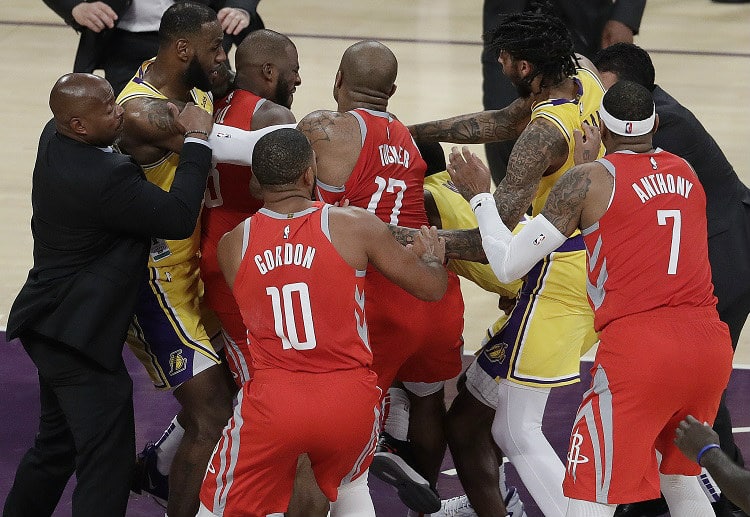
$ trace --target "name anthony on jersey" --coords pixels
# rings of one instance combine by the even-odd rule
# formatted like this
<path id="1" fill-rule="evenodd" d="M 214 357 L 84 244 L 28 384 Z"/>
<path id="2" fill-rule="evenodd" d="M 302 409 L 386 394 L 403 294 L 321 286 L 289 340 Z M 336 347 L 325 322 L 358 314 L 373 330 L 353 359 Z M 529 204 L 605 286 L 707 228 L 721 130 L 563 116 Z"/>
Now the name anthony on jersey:
<path id="1" fill-rule="evenodd" d="M 677 194 L 681 195 L 687 199 L 693 187 L 693 183 L 686 179 L 679 176 L 676 177 L 671 174 L 664 174 L 658 173 L 645 176 L 640 179 L 640 186 L 637 181 L 631 185 L 633 189 L 643 203 L 656 196 L 662 194 Z"/>

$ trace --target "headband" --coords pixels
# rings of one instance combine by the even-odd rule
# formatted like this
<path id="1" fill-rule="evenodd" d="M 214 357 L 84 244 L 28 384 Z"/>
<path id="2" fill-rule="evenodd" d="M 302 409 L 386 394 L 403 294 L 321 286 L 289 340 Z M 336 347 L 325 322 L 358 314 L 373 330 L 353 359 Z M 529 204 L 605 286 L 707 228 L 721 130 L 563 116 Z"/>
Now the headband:
<path id="1" fill-rule="evenodd" d="M 607 129 L 616 134 L 629 137 L 636 136 L 641 136 L 649 133 L 654 127 L 656 115 L 655 108 L 650 117 L 644 120 L 632 121 L 627 121 L 621 120 L 608 113 L 602 102 L 599 112 L 600 117 L 602 121 L 606 125 Z"/>

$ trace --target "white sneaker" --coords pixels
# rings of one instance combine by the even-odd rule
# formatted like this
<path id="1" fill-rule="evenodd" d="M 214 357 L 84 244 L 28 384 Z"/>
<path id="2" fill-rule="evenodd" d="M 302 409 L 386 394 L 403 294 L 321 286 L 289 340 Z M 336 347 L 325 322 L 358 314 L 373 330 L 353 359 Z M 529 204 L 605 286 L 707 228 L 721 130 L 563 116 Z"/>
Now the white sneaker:
<path id="1" fill-rule="evenodd" d="M 510 487 L 507 495 L 504 501 L 508 517 L 526 517 L 524 506 L 521 500 L 517 490 L 515 487 Z"/>
<path id="2" fill-rule="evenodd" d="M 460 496 L 441 501 L 441 507 L 439 511 L 431 514 L 431 517 L 477 517 L 466 495 L 462 495 Z"/>

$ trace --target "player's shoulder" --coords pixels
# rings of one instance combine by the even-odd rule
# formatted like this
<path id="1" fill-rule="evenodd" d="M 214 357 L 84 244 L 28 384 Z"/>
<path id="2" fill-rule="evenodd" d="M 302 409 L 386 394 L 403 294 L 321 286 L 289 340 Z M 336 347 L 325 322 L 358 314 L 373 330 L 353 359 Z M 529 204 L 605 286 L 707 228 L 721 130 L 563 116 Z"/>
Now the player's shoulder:
<path id="1" fill-rule="evenodd" d="M 264 99 L 253 115 L 253 125 L 255 129 L 271 125 L 286 124 L 292 124 L 297 121 L 291 110 L 286 107 L 269 100 Z"/>

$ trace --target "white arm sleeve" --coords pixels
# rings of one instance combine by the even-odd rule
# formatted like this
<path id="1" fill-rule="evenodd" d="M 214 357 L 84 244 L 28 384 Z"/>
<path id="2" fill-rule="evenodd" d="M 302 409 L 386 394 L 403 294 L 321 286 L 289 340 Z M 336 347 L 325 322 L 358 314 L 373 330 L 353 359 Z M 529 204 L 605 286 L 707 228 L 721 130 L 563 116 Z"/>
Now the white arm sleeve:
<path id="1" fill-rule="evenodd" d="M 296 124 L 290 124 L 274 125 L 263 128 L 259 130 L 248 131 L 229 126 L 218 124 L 214 124 L 208 139 L 213 151 L 213 163 L 226 163 L 249 166 L 251 165 L 253 149 L 258 140 L 263 136 L 278 129 L 287 128 L 296 128 Z"/>
<path id="2" fill-rule="evenodd" d="M 506 283 L 516 280 L 527 274 L 537 262 L 563 244 L 567 239 L 560 231 L 541 214 L 535 217 L 515 236 L 505 225 L 498 213 L 494 198 L 491 193 L 483 193 L 474 197 L 470 202 L 477 218 L 482 239 L 482 245 L 492 270 L 501 282 Z"/>

